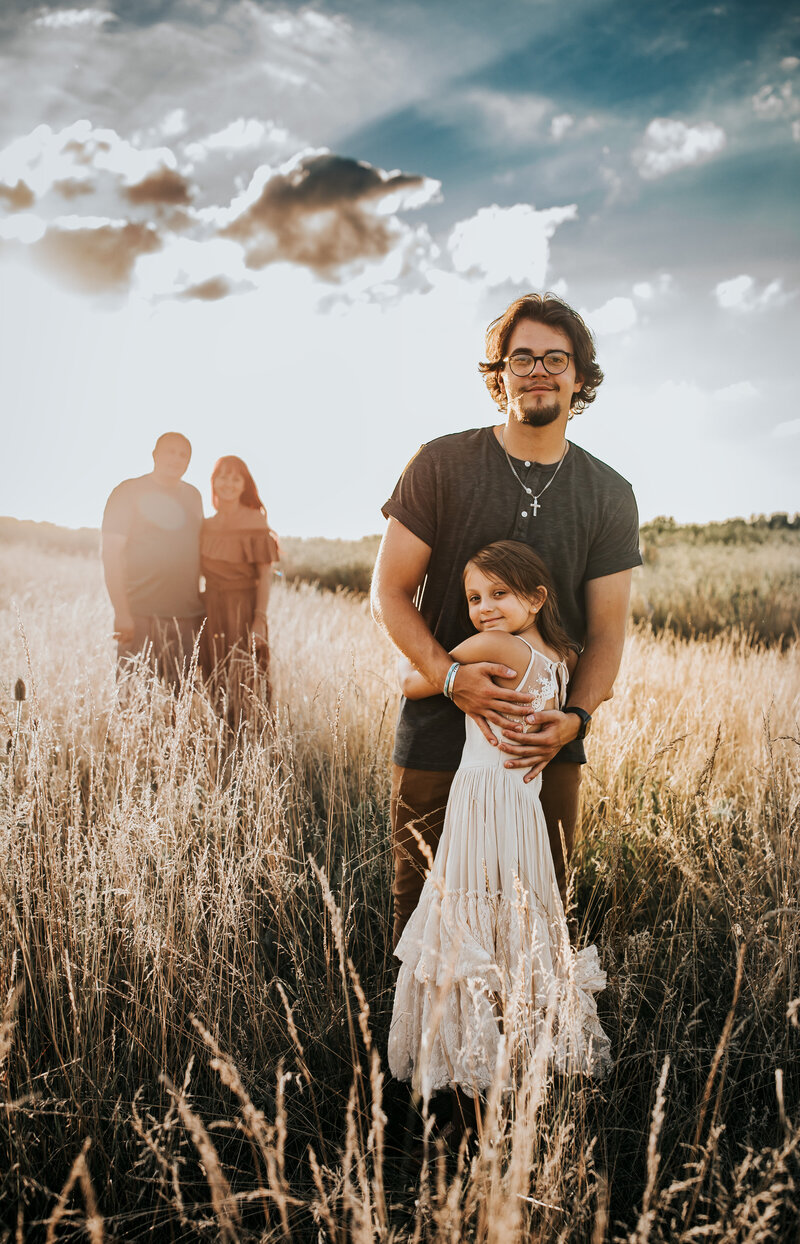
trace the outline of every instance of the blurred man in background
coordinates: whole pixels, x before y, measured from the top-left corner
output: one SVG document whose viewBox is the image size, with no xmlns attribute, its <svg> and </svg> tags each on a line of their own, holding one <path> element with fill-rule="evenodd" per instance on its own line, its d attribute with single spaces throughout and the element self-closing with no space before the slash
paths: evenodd
<svg viewBox="0 0 800 1244">
<path fill-rule="evenodd" d="M 200 492 L 182 479 L 191 459 L 191 443 L 177 431 L 160 435 L 153 450 L 153 471 L 142 476 L 121 482 L 112 492 L 105 507 L 102 526 L 102 554 L 106 586 L 113 607 L 119 666 L 142 654 L 164 679 L 177 688 L 190 660 L 204 615 L 199 593 L 199 541 L 203 516 Z"/>
</svg>

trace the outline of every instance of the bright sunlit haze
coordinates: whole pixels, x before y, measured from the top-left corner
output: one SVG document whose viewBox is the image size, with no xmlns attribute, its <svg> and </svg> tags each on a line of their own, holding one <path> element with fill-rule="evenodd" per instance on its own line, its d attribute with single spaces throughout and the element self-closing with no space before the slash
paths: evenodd
<svg viewBox="0 0 800 1244">
<path fill-rule="evenodd" d="M 273 525 L 283 534 L 355 537 L 382 529 L 380 508 L 404 465 L 424 440 L 499 420 L 478 371 L 486 325 L 520 292 L 552 289 L 581 311 L 594 333 L 606 379 L 593 406 L 570 422 L 568 435 L 632 481 L 643 521 L 664 513 L 686 522 L 798 508 L 796 481 L 800 428 L 796 400 L 798 154 L 800 150 L 800 32 L 785 6 L 733 4 L 700 10 L 682 0 L 663 11 L 620 0 L 562 6 L 513 0 L 501 12 L 473 4 L 227 3 L 205 9 L 170 0 L 46 6 L 20 2 L 0 16 L 0 73 L 6 89 L 0 121 L 0 360 L 8 460 L 1 511 L 19 517 L 97 528 L 109 490 L 121 479 L 150 471 L 155 437 L 172 428 L 189 436 L 194 452 L 186 479 L 200 488 L 210 512 L 209 474 L 218 456 L 237 453 L 252 469 Z"/>
</svg>

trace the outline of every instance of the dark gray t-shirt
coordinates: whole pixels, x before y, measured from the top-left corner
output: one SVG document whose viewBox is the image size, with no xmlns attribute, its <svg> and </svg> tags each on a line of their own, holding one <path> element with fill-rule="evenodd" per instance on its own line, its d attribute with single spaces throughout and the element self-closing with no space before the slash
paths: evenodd
<svg viewBox="0 0 800 1244">
<path fill-rule="evenodd" d="M 573 639 L 582 644 L 585 636 L 585 582 L 641 565 L 638 513 L 631 485 L 615 471 L 572 442 L 561 467 L 546 492 L 542 492 L 555 469 L 553 464 L 542 465 L 511 458 L 515 469 L 541 501 L 535 518 L 530 498 L 513 475 L 491 426 L 445 436 L 422 446 L 406 468 L 382 511 L 386 518 L 393 517 L 432 549 L 419 610 L 434 636 L 448 651 L 473 632 L 463 607 L 462 571 L 469 558 L 483 546 L 503 538 L 526 542 L 541 555 L 553 577 L 562 624 Z M 428 770 L 450 770 L 458 767 L 464 740 L 464 714 L 441 695 L 417 701 L 402 700 L 396 734 L 394 760 L 400 766 Z M 563 759 L 583 759 L 582 746 L 570 745 L 570 755 L 560 754 Z"/>
<path fill-rule="evenodd" d="M 102 532 L 125 536 L 125 578 L 131 611 L 134 615 L 166 618 L 200 617 L 204 611 L 199 595 L 200 555 L 200 534 L 203 517 L 201 496 L 197 489 L 185 482 L 164 483 L 149 475 L 124 481 L 113 490 L 107 502 L 103 518 Z"/>
</svg>

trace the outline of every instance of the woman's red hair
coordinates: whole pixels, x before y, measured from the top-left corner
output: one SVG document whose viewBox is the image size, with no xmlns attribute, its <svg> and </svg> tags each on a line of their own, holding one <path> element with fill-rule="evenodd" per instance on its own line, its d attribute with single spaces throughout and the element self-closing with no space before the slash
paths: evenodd
<svg viewBox="0 0 800 1244">
<path fill-rule="evenodd" d="M 216 476 L 222 469 L 227 468 L 233 469 L 243 477 L 245 486 L 238 502 L 243 506 L 259 511 L 266 517 L 266 509 L 260 497 L 254 480 L 248 468 L 242 459 L 234 455 L 227 455 L 220 458 L 214 466 L 211 477 L 212 499 L 215 509 L 220 508 L 214 485 Z"/>
</svg>

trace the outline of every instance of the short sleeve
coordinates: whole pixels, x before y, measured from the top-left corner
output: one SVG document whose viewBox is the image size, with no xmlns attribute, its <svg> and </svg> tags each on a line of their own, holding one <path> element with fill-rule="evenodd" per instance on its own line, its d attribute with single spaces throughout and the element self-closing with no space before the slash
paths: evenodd
<svg viewBox="0 0 800 1244">
<path fill-rule="evenodd" d="M 432 547 L 435 541 L 437 528 L 437 470 L 433 451 L 429 445 L 423 445 L 405 468 L 390 498 L 381 509 L 385 518 L 394 518 L 426 544 Z"/>
<path fill-rule="evenodd" d="M 623 493 L 616 510 L 609 519 L 601 524 L 600 530 L 589 551 L 585 576 L 585 581 L 599 578 L 641 565 L 642 559 L 639 544 L 639 520 L 637 504 L 632 489 L 628 486 Z"/>
<path fill-rule="evenodd" d="M 192 503 L 196 517 L 201 523 L 203 519 L 203 505 L 201 493 L 194 486 L 188 485 L 191 489 Z"/>
<path fill-rule="evenodd" d="M 279 560 L 277 546 L 270 531 L 266 529 L 262 531 L 243 533 L 242 544 L 243 560 L 255 564 L 270 564 Z"/>
<path fill-rule="evenodd" d="M 105 507 L 102 523 L 102 533 L 108 535 L 117 535 L 126 537 L 130 534 L 133 518 L 134 505 L 130 492 L 124 483 L 117 486 L 110 495 Z"/>
</svg>

